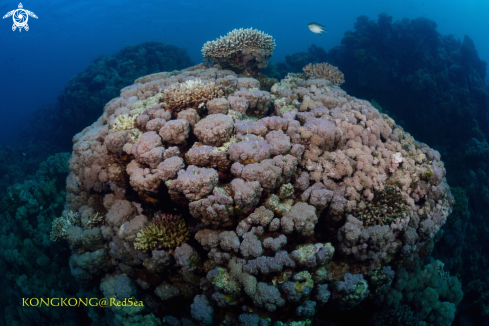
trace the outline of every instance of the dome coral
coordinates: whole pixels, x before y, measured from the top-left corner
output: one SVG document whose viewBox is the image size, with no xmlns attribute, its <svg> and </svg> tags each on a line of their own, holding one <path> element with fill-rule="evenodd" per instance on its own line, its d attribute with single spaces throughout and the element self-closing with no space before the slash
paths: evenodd
<svg viewBox="0 0 489 326">
<path fill-rule="evenodd" d="M 138 79 L 134 85 L 122 89 L 121 96 L 107 103 L 101 118 L 75 136 L 68 180 L 67 209 L 82 216 L 98 212 L 105 218 L 98 226 L 82 232 L 102 234 L 94 242 L 67 237 L 72 249 L 73 273 L 80 278 L 102 281 L 101 270 L 112 276 L 124 273 L 144 290 L 147 297 L 164 308 L 166 318 L 187 318 L 189 310 L 194 319 L 204 325 L 228 321 L 268 319 L 286 324 L 295 321 L 305 322 L 320 310 L 315 305 L 344 310 L 351 309 L 379 292 L 380 285 L 371 280 L 385 279 L 388 285 L 393 276 L 389 266 L 396 266 L 419 254 L 445 222 L 454 204 L 438 152 L 415 140 L 388 116 L 380 113 L 366 101 L 353 98 L 328 79 L 288 78 L 274 85 L 269 92 L 257 90 L 259 83 L 251 78 L 238 78 L 233 71 L 200 65 L 185 70 L 151 75 Z M 180 101 L 176 91 L 197 85 L 225 85 L 230 93 L 212 93 L 188 105 Z M 232 42 L 204 45 L 209 57 L 233 55 L 223 46 Z M 135 118 L 129 129 L 112 127 L 124 114 Z M 274 42 L 269 39 L 267 51 L 273 51 Z M 164 100 L 173 91 L 175 101 Z"/>
</svg>

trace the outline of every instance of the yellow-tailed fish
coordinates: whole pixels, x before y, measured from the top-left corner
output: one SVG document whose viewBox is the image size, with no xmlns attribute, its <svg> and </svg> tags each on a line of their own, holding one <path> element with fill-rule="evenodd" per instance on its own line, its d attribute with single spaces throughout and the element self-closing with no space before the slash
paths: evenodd
<svg viewBox="0 0 489 326">
<path fill-rule="evenodd" d="M 322 28 L 324 28 L 325 27 L 320 24 L 313 22 L 309 24 L 308 23 L 308 28 L 314 33 L 320 35 L 321 35 L 328 32 Z"/>
</svg>

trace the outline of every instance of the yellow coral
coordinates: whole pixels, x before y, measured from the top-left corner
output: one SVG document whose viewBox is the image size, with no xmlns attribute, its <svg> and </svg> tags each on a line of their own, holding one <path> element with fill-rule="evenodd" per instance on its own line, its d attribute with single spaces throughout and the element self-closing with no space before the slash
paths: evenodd
<svg viewBox="0 0 489 326">
<path fill-rule="evenodd" d="M 140 100 L 135 102 L 131 105 L 131 114 L 132 114 L 134 110 L 140 110 L 140 112 L 142 112 L 147 108 L 151 108 L 155 105 L 159 103 L 163 97 L 163 93 L 157 93 L 157 94 L 148 98 L 144 100 Z"/>
<path fill-rule="evenodd" d="M 292 89 L 297 88 L 297 84 L 296 83 L 300 81 L 304 81 L 306 77 L 303 73 L 288 73 L 288 74 L 285 79 L 283 79 L 279 82 L 274 84 L 271 88 L 270 92 L 273 94 L 277 95 L 281 90 L 288 89 Z"/>
<path fill-rule="evenodd" d="M 123 114 L 119 116 L 118 116 L 114 122 L 112 130 L 114 132 L 125 130 L 132 129 L 135 127 L 135 121 L 137 117 L 135 114 L 135 116 L 131 116 L 128 114 Z"/>
<path fill-rule="evenodd" d="M 318 63 L 316 64 L 309 64 L 303 68 L 304 74 L 309 78 L 321 78 L 329 80 L 333 85 L 339 86 L 345 82 L 344 75 L 338 68 L 327 63 Z"/>
<path fill-rule="evenodd" d="M 162 248 L 168 249 L 170 248 L 174 248 L 189 240 L 189 234 L 184 219 L 180 216 L 173 219 L 155 219 L 150 225 L 139 231 L 134 242 L 134 248 L 143 251 L 154 250 Z"/>
<path fill-rule="evenodd" d="M 164 96 L 160 92 L 154 96 L 150 97 L 145 100 L 141 100 L 134 102 L 131 106 L 131 111 L 127 114 L 123 114 L 118 116 L 114 122 L 112 129 L 112 132 L 115 132 L 125 130 L 132 130 L 131 133 L 130 137 L 136 142 L 140 135 L 132 135 L 135 133 L 137 134 L 138 132 L 133 130 L 136 127 L 135 124 L 136 119 L 148 108 L 150 108 L 159 103 Z"/>
<path fill-rule="evenodd" d="M 218 152 L 227 151 L 231 145 L 237 142 L 237 138 L 234 136 L 232 136 L 229 140 L 229 141 L 223 144 L 223 146 L 213 149 L 213 152 L 217 153 Z"/>
<path fill-rule="evenodd" d="M 135 142 L 137 142 L 140 136 L 143 134 L 142 131 L 136 128 L 132 128 L 129 134 L 129 137 Z"/>
</svg>

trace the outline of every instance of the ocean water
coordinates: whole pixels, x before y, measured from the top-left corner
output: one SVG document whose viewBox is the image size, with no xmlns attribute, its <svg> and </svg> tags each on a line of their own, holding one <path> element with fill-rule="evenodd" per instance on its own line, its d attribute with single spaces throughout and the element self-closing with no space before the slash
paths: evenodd
<svg viewBox="0 0 489 326">
<path fill-rule="evenodd" d="M 223 35 L 235 28 L 256 28 L 273 36 L 278 44 L 271 60 L 284 61 L 285 55 L 306 50 L 312 43 L 327 49 L 339 44 L 345 31 L 351 30 L 357 16 L 365 15 L 374 20 L 380 12 L 386 12 L 395 19 L 425 17 L 436 22 L 440 33 L 454 35 L 458 40 L 467 34 L 473 39 L 482 60 L 489 58 L 489 46 L 485 40 L 488 24 L 486 14 L 489 10 L 489 4 L 484 1 L 321 1 L 272 1 L 268 2 L 252 1 L 240 5 L 219 1 L 194 2 L 190 1 L 143 1 L 136 3 L 130 1 L 106 2 L 76 1 L 72 2 L 34 1 L 24 4 L 25 8 L 35 13 L 40 19 L 29 18 L 31 29 L 25 33 L 11 33 L 12 18 L 1 20 L 4 31 L 0 34 L 2 47 L 0 72 L 6 119 L 2 119 L 2 143 L 6 145 L 15 140 L 11 135 L 16 125 L 35 108 L 53 102 L 71 77 L 84 70 L 91 61 L 102 55 L 114 54 L 126 46 L 149 41 L 159 41 L 186 48 L 192 60 L 198 64 L 202 59 L 200 51 L 203 43 Z M 321 23 L 329 32 L 322 37 L 311 33 L 306 26 L 312 21 Z M 18 2 L 2 1 L 1 8 L 5 13 L 18 7 Z M 26 90 L 32 95 L 26 96 Z"/>
<path fill-rule="evenodd" d="M 489 212 L 489 88 L 486 63 L 489 59 L 489 1 L 396 0 L 172 1 L 27 1 L 21 5 L 39 18 L 28 17 L 29 30 L 12 30 L 12 16 L 0 20 L 0 86 L 2 118 L 0 122 L 0 273 L 7 275 L 0 283 L 6 294 L 0 301 L 0 325 L 461 325 L 489 325 Z M 234 62 L 218 77 L 257 79 L 239 81 L 249 90 L 223 90 L 226 104 L 215 104 L 216 122 L 207 121 L 212 104 L 169 102 L 172 84 L 185 85 L 186 75 L 161 75 L 156 87 L 136 86 L 119 91 L 141 76 L 159 72 L 155 67 L 167 67 L 170 72 L 203 63 L 202 46 L 238 28 L 253 28 L 272 36 L 276 44 L 267 69 L 261 71 L 271 79 Z M 60 307 L 32 305 L 31 298 L 126 299 L 144 302 L 144 307 Z M 332 75 L 288 75 L 289 81 L 272 87 L 289 73 L 301 73 L 305 64 L 327 62 L 344 72 L 345 83 L 335 82 Z M 236 149 L 242 140 L 238 134 L 250 130 L 261 139 L 249 148 Z M 194 77 L 206 80 L 206 70 L 214 71 L 218 60 L 202 65 Z M 0 1 L 0 16 L 19 8 L 19 2 Z M 323 25 L 327 33 L 318 36 L 307 28 L 312 21 Z M 201 145 L 213 146 L 225 159 L 205 151 L 190 153 Z M 266 116 L 275 116 L 265 128 L 249 125 Z M 286 163 L 262 163 L 279 155 L 291 157 Z M 94 123 L 103 113 L 105 102 L 122 96 L 108 106 L 101 124 Z M 234 96 L 248 99 L 242 113 Z M 148 224 L 163 229 L 159 237 L 151 234 Z M 118 116 L 135 117 L 128 128 Z M 163 101 L 166 113 L 152 111 Z M 135 115 L 119 107 L 142 109 Z M 143 241 L 155 236 L 155 246 Z M 167 102 L 153 96 L 165 93 Z M 258 148 L 267 154 L 249 154 Z M 145 53 L 158 54 L 145 61 Z M 293 95 L 303 86 L 305 94 Z M 115 137 L 127 131 L 122 141 Z"/>
</svg>

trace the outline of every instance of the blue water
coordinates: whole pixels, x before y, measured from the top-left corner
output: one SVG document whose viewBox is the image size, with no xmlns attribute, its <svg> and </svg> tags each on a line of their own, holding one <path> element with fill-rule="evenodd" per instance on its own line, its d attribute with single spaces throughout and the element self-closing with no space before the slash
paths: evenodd
<svg viewBox="0 0 489 326">
<path fill-rule="evenodd" d="M 277 45 L 271 61 L 284 61 L 285 55 L 306 50 L 312 43 L 327 49 L 339 44 L 344 32 L 353 28 L 353 24 L 359 15 L 365 15 L 376 20 L 379 13 L 386 12 L 395 19 L 425 17 L 437 22 L 440 34 L 452 34 L 460 40 L 466 34 L 473 39 L 482 60 L 489 61 L 489 44 L 486 40 L 489 29 L 489 1 L 479 0 L 452 1 L 430 0 L 377 0 L 269 1 L 258 0 L 238 1 L 147 1 L 62 1 L 31 0 L 23 2 L 24 8 L 35 13 L 39 19 L 29 18 L 30 31 L 11 31 L 12 17 L 0 20 L 0 88 L 2 117 L 0 121 L 0 145 L 13 143 L 13 132 L 33 110 L 44 104 L 53 103 L 71 77 L 84 70 L 92 60 L 103 54 L 113 54 L 127 46 L 149 41 L 160 41 L 185 48 L 194 62 L 198 64 L 202 60 L 200 49 L 205 42 L 225 34 L 235 28 L 256 28 L 274 36 Z M 329 32 L 321 37 L 308 31 L 307 24 L 313 21 L 323 24 Z M 18 7 L 18 1 L 0 1 L 1 16 Z"/>
</svg>

